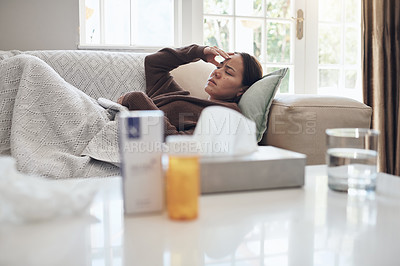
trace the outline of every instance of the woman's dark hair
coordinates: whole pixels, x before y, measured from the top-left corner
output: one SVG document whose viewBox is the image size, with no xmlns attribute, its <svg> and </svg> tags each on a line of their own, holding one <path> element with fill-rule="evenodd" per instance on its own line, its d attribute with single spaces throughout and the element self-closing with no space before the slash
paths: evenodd
<svg viewBox="0 0 400 266">
<path fill-rule="evenodd" d="M 253 84 L 262 78 L 263 74 L 263 70 L 261 65 L 259 61 L 253 56 L 247 53 L 241 52 L 236 52 L 235 54 L 240 54 L 243 60 L 243 74 L 242 85 L 245 86 L 245 90 L 246 90 Z M 238 103 L 242 95 L 235 97 L 234 102 Z"/>
<path fill-rule="evenodd" d="M 263 72 L 262 67 L 259 61 L 253 56 L 247 53 L 241 52 L 237 54 L 241 54 L 243 61 L 243 68 L 244 66 L 242 85 L 250 87 L 251 85 L 262 78 Z"/>
</svg>

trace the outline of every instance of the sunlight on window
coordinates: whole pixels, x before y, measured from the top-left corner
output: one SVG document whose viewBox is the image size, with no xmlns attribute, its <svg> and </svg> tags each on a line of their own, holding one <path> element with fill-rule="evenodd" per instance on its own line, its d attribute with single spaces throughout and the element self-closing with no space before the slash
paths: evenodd
<svg viewBox="0 0 400 266">
<path fill-rule="evenodd" d="M 81 34 L 81 45 L 102 46 L 140 46 L 151 47 L 172 46 L 174 42 L 174 0 L 154 0 L 150 1 L 142 0 L 81 0 L 81 10 L 84 6 L 85 18 L 83 22 L 81 18 L 81 28 L 82 26 L 85 34 Z"/>
<path fill-rule="evenodd" d="M 293 41 L 291 36 L 293 31 L 294 24 L 290 16 L 292 9 L 292 1 L 284 0 L 265 1 L 259 0 L 203 0 L 204 15 L 203 44 L 211 46 L 218 46 L 225 50 L 230 51 L 246 52 L 255 56 L 261 62 L 265 75 L 272 69 L 277 69 L 285 67 L 293 70 L 293 58 L 292 51 Z M 289 71 L 280 87 L 280 92 L 293 92 L 292 72 Z"/>
<path fill-rule="evenodd" d="M 173 45 L 174 37 L 174 9 L 173 0 L 151 0 L 153 1 L 136 0 L 132 13 L 133 27 L 133 41 L 136 45 L 143 46 L 169 46 Z"/>
<path fill-rule="evenodd" d="M 203 40 L 204 45 L 217 46 L 229 51 L 242 51 L 255 55 L 262 64 L 265 73 L 285 67 L 290 69 L 280 87 L 279 93 L 297 93 L 296 88 L 300 87 L 299 93 L 314 93 L 347 96 L 361 101 L 361 0 L 316 0 L 319 8 L 312 10 L 306 10 L 306 14 L 316 14 L 318 18 L 318 27 L 313 30 L 312 34 L 306 31 L 307 15 L 303 26 L 304 36 L 302 40 L 296 37 L 296 21 L 292 18 L 297 17 L 297 10 L 298 2 L 294 0 L 203 0 L 203 17 L 204 21 Z M 302 46 L 302 43 L 318 43 L 318 49 L 309 50 L 312 45 Z M 294 84 L 295 78 L 303 84 Z M 314 64 L 319 66 L 313 68 Z M 306 78 L 298 78 L 302 76 Z"/>
<path fill-rule="evenodd" d="M 361 77 L 361 0 L 343 0 L 339 1 L 331 0 L 319 0 L 319 30 L 318 35 L 319 57 L 318 94 L 334 94 L 353 98 L 362 102 Z"/>
<path fill-rule="evenodd" d="M 85 43 L 92 44 L 99 44 L 100 42 L 100 14 L 99 1 L 97 0 L 86 0 L 85 11 L 86 9 L 85 24 L 85 34 L 86 32 L 85 39 Z"/>
<path fill-rule="evenodd" d="M 112 45 L 130 45 L 130 0 L 104 0 L 104 43 Z"/>
<path fill-rule="evenodd" d="M 296 22 L 298 1 L 292 0 L 122 0 L 80 0 L 81 24 L 80 47 L 130 48 L 128 49 L 142 48 L 157 49 L 168 46 L 181 46 L 195 42 L 206 45 L 219 47 L 228 51 L 246 52 L 255 56 L 261 63 L 266 75 L 271 69 L 290 68 L 280 87 L 279 93 L 313 93 L 345 96 L 362 101 L 361 54 L 361 0 L 315 0 L 319 8 L 305 10 L 305 20 L 302 40 L 296 37 Z M 202 12 L 192 9 L 198 3 L 203 5 Z M 319 25 L 307 30 L 307 25 Z M 315 19 L 309 22 L 310 13 Z"/>
</svg>

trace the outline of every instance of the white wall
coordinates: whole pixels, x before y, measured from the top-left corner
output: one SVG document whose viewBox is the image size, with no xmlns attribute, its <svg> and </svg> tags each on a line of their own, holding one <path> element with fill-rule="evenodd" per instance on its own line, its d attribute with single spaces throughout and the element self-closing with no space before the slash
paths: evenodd
<svg viewBox="0 0 400 266">
<path fill-rule="evenodd" d="M 39 50 L 76 49 L 79 41 L 79 0 L 0 0 L 0 50 Z"/>
</svg>

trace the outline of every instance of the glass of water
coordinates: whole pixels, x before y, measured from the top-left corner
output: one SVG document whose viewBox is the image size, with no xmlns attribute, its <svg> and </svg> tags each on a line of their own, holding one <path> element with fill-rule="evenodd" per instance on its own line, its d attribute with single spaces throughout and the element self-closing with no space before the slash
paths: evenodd
<svg viewBox="0 0 400 266">
<path fill-rule="evenodd" d="M 355 128 L 337 128 L 326 130 L 326 140 L 327 147 L 326 156 L 328 179 L 328 185 L 331 190 L 347 192 L 350 190 L 365 191 L 374 191 L 376 186 L 377 166 L 377 155 L 379 131 L 371 129 Z"/>
</svg>

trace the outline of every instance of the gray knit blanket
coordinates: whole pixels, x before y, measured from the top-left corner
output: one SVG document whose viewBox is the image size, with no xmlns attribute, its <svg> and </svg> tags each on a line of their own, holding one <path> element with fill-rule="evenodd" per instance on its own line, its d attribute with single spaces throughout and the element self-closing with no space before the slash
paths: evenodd
<svg viewBox="0 0 400 266">
<path fill-rule="evenodd" d="M 92 98 L 63 79 L 53 68 L 37 57 L 25 54 L 14 55 L 0 60 L 0 155 L 15 157 L 18 170 L 24 173 L 35 174 L 53 178 L 108 176 L 119 174 L 119 167 L 117 122 L 113 120 L 114 116 L 109 107 L 100 105 L 98 101 Z"/>
</svg>

